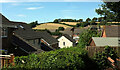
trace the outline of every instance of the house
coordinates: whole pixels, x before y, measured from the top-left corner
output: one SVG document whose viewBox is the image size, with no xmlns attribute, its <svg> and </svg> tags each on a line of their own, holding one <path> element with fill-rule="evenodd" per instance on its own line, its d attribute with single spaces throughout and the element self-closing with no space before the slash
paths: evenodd
<svg viewBox="0 0 120 70">
<path fill-rule="evenodd" d="M 57 39 L 53 38 L 50 34 L 45 31 L 41 31 L 37 32 L 31 29 L 30 26 L 25 23 L 21 22 L 16 22 L 8 20 L 8 19 L 1 14 L 2 18 L 2 23 L 7 23 L 7 27 L 8 25 L 11 26 L 15 26 L 17 29 L 12 32 L 9 33 L 8 34 L 12 33 L 11 38 L 9 41 L 11 42 L 9 42 L 11 45 L 12 46 L 8 45 L 5 45 L 9 47 L 9 53 L 16 53 L 14 54 L 19 56 L 23 55 L 27 55 L 33 53 L 38 53 L 46 51 L 54 50 L 58 48 L 58 43 Z M 2 42 L 4 43 L 8 42 L 7 41 Z"/>
<path fill-rule="evenodd" d="M 64 31 L 60 31 L 61 33 L 66 34 L 73 38 L 74 40 L 75 38 L 76 43 L 78 43 L 79 37 L 79 36 L 83 31 L 89 29 L 87 28 L 66 28 Z"/>
<path fill-rule="evenodd" d="M 112 26 L 104 26 L 104 31 L 103 29 L 102 37 L 120 37 L 120 26 L 119 25 L 116 25 Z"/>
<path fill-rule="evenodd" d="M 8 50 L 9 46 L 8 48 L 8 45 L 11 46 L 11 42 L 12 36 L 14 30 L 18 28 L 14 25 L 10 25 L 9 23 L 11 23 L 6 19 L 8 18 L 6 18 L 2 15 L 0 13 L 0 17 L 3 17 L 0 19 L 0 23 L 2 20 L 2 23 L 0 25 L 0 32 L 1 30 L 0 35 L 0 44 L 1 48 L 0 49 L 3 50 Z"/>
<path fill-rule="evenodd" d="M 95 47 L 99 46 L 103 47 L 102 46 L 104 47 L 105 46 L 110 46 L 115 47 L 116 46 L 120 46 L 120 38 L 118 37 L 92 37 L 92 38 L 89 43 L 90 46 L 97 46 Z"/>
<path fill-rule="evenodd" d="M 73 38 L 66 34 L 63 35 L 57 38 L 59 42 L 59 47 L 61 48 L 65 48 L 73 46 L 74 47 L 76 43 L 74 39 L 71 39 Z"/>
</svg>

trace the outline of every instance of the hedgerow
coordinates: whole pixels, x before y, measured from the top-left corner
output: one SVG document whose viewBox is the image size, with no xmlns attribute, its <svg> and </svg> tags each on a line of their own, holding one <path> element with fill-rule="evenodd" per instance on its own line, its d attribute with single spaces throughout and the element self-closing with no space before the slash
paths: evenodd
<svg viewBox="0 0 120 70">
<path fill-rule="evenodd" d="M 87 66 L 86 65 L 86 60 L 88 60 L 87 54 L 87 50 L 86 52 L 85 50 L 78 47 L 73 47 L 69 48 L 65 48 L 53 51 L 48 52 L 44 52 L 36 55 L 37 54 L 32 54 L 27 56 L 15 57 L 15 66 L 10 66 L 7 68 L 4 69 L 13 70 L 17 70 L 15 69 L 20 70 L 54 70 L 52 69 L 57 70 L 85 70 Z"/>
</svg>

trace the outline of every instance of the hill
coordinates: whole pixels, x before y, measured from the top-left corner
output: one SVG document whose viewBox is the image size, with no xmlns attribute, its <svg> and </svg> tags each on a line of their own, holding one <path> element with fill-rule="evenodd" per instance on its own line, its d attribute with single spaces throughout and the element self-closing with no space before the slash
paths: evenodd
<svg viewBox="0 0 120 70">
<path fill-rule="evenodd" d="M 79 22 L 61 22 L 59 23 L 64 23 L 70 25 L 76 25 L 77 23 L 81 23 Z"/>
<path fill-rule="evenodd" d="M 41 24 L 33 28 L 34 29 L 49 29 L 47 30 L 52 29 L 58 29 L 58 27 L 64 27 L 66 29 L 67 28 L 71 28 L 71 26 L 63 25 L 64 24 L 52 23 L 44 23 L 42 24 Z"/>
</svg>

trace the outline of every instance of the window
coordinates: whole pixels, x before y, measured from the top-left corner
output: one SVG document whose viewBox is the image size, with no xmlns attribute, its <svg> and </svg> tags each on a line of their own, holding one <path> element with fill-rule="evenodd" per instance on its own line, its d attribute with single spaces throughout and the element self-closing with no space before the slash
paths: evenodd
<svg viewBox="0 0 120 70">
<path fill-rule="evenodd" d="M 63 42 L 64 47 L 65 46 L 65 42 Z"/>
<path fill-rule="evenodd" d="M 0 33 L 2 33 L 2 37 L 7 37 L 7 32 L 8 32 L 7 28 L 2 28 L 2 32 Z"/>
</svg>

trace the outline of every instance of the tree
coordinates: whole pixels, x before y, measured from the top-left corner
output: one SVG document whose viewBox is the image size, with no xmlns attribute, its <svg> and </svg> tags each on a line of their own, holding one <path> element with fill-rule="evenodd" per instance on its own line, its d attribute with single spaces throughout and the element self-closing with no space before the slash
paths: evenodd
<svg viewBox="0 0 120 70">
<path fill-rule="evenodd" d="M 90 24 L 93 25 L 95 25 L 96 21 L 97 23 L 97 18 L 95 17 L 91 20 Z"/>
<path fill-rule="evenodd" d="M 118 21 L 119 23 L 120 19 L 120 12 L 119 14 L 120 8 L 120 2 L 105 2 L 107 0 L 104 0 L 104 5 L 103 3 L 101 6 L 101 8 L 96 9 L 96 13 L 101 16 L 103 16 L 105 21 L 110 21 L 108 22 L 112 21 L 110 22 L 114 21 Z"/>
<path fill-rule="evenodd" d="M 57 23 L 59 22 L 58 19 L 56 19 L 52 22 Z"/>
<path fill-rule="evenodd" d="M 31 28 L 36 27 L 36 25 L 40 25 L 38 23 L 38 21 L 34 21 L 36 22 L 32 22 L 27 25 L 30 25 Z"/>
<path fill-rule="evenodd" d="M 83 22 L 83 19 L 79 19 L 78 22 Z"/>
<path fill-rule="evenodd" d="M 59 27 L 58 30 L 60 31 L 64 31 L 64 27 Z"/>
<path fill-rule="evenodd" d="M 86 21 L 88 23 L 90 23 L 91 19 L 89 18 L 87 18 Z"/>
<path fill-rule="evenodd" d="M 119 21 L 120 23 L 120 1 L 118 2 L 104 2 L 106 7 L 112 11 L 113 11 L 113 12 L 116 16 L 116 21 Z"/>
<path fill-rule="evenodd" d="M 101 22 L 104 18 L 103 17 L 99 17 L 98 20 L 98 22 Z"/>
<path fill-rule="evenodd" d="M 88 30 L 82 32 L 84 33 L 80 34 L 79 38 L 78 47 L 85 48 L 85 46 L 89 45 L 89 41 L 91 37 L 99 37 L 100 36 L 98 32 L 96 30 L 92 30 L 88 29 Z"/>
<path fill-rule="evenodd" d="M 96 22 L 97 22 L 97 18 L 95 16 L 92 20 Z"/>
<path fill-rule="evenodd" d="M 109 63 L 107 58 L 109 57 L 113 59 L 113 60 L 117 60 L 115 59 L 118 58 L 117 54 L 115 52 L 111 47 L 107 46 L 105 46 L 104 51 L 101 52 L 103 53 L 96 53 L 94 57 L 95 62 L 100 66 L 98 67 L 102 69 L 102 70 L 108 67 L 110 67 L 110 63 Z"/>
</svg>

